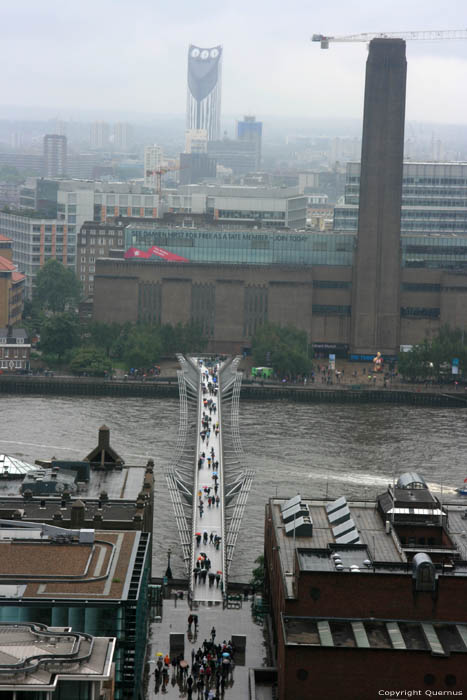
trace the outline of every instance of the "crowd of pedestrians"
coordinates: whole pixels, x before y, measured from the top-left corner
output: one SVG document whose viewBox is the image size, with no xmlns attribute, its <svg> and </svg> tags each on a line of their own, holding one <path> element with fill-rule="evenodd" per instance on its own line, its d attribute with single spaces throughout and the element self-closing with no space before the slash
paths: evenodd
<svg viewBox="0 0 467 700">
<path fill-rule="evenodd" d="M 212 589 L 214 599 L 218 597 L 213 591 L 220 588 L 221 594 L 224 590 L 222 574 L 221 557 L 215 553 L 221 550 L 222 535 L 221 506 L 222 493 L 221 480 L 219 445 L 220 424 L 218 418 L 219 387 L 218 382 L 218 363 L 208 367 L 203 361 L 199 359 L 199 368 L 201 376 L 201 391 L 199 435 L 197 460 L 198 474 L 198 490 L 196 496 L 197 522 L 200 527 L 195 534 L 196 546 L 193 563 L 193 592 L 202 585 L 208 590 Z M 218 562 L 218 566 L 211 566 L 211 560 Z"/>
<path fill-rule="evenodd" d="M 227 688 L 234 685 L 235 649 L 231 640 L 216 643 L 216 630 L 214 625 L 210 632 L 209 639 L 205 639 L 196 651 L 193 646 L 191 653 L 191 664 L 180 655 L 170 657 L 158 652 L 155 671 L 155 693 L 166 693 L 169 681 L 174 687 L 177 683 L 181 691 L 186 694 L 187 700 L 216 700 L 223 697 Z M 196 634 L 198 628 L 198 615 L 190 613 L 188 617 L 188 637 L 192 640 L 192 626 Z"/>
</svg>

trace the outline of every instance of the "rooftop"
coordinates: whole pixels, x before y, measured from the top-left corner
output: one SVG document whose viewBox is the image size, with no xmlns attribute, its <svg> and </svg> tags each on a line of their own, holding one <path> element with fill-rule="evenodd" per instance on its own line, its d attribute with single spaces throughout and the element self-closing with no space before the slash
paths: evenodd
<svg viewBox="0 0 467 700">
<path fill-rule="evenodd" d="M 0 526 L 0 559 L 4 562 L 0 576 L 0 596 L 5 599 L 20 598 L 47 599 L 126 600 L 131 580 L 134 574 L 134 560 L 139 550 L 143 557 L 149 556 L 149 535 L 136 531 L 118 531 L 69 530 L 36 524 L 29 528 L 21 527 L 13 520 L 10 527 Z"/>
<path fill-rule="evenodd" d="M 54 690 L 59 680 L 66 680 L 68 676 L 72 681 L 106 680 L 112 677 L 112 663 L 115 647 L 115 638 L 93 637 L 86 634 L 74 632 L 64 628 L 54 628 L 39 624 L 0 623 L 0 690 L 33 690 L 35 686 L 40 690 Z"/>
<path fill-rule="evenodd" d="M 426 651 L 435 656 L 448 656 L 454 652 L 467 653 L 467 625 L 454 622 L 442 622 L 397 620 L 341 618 L 295 617 L 282 615 L 282 622 L 286 646 L 344 647 L 348 648 L 408 651 Z"/>
<path fill-rule="evenodd" d="M 0 454 L 0 477 L 5 476 L 14 477 L 12 476 L 22 477 L 32 471 L 39 469 L 35 466 L 13 457 L 4 454 Z"/>
<path fill-rule="evenodd" d="M 374 501 L 347 502 L 344 497 L 334 502 L 319 500 L 306 500 L 296 496 L 299 502 L 290 506 L 293 500 L 270 498 L 271 525 L 274 529 L 284 582 L 289 597 L 295 597 L 293 582 L 296 569 L 295 552 L 300 573 L 316 571 L 323 572 L 351 572 L 365 575 L 379 573 L 412 574 L 411 556 L 418 551 L 448 555 L 450 559 L 441 559 L 436 566 L 437 571 L 445 575 L 467 576 L 467 548 L 466 535 L 467 527 L 466 508 L 459 505 L 443 504 L 443 519 L 447 539 L 441 544 L 420 544 L 416 546 L 401 544 L 393 526 L 387 527 Z M 440 508 L 427 508 L 424 503 L 422 508 L 405 508 L 410 522 L 410 511 L 414 511 L 415 517 L 433 527 L 432 519 Z M 425 499 L 431 496 L 428 489 L 418 489 Z M 289 518 L 286 512 L 300 509 Z M 302 517 L 306 508 L 308 513 L 309 521 Z M 410 491 L 400 490 L 408 495 Z"/>
</svg>

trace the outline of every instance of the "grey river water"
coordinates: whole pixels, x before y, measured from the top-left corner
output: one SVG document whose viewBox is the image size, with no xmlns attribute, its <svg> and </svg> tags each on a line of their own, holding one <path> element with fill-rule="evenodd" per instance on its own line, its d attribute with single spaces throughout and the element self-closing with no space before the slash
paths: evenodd
<svg viewBox="0 0 467 700">
<path fill-rule="evenodd" d="M 467 503 L 467 499 L 457 496 L 454 489 L 467 477 L 467 413 L 465 409 L 447 409 L 386 405 L 299 404 L 281 401 L 259 402 L 242 401 L 240 406 L 241 436 L 247 460 L 256 473 L 245 514 L 230 575 L 232 581 L 248 581 L 256 557 L 262 552 L 264 508 L 267 498 L 277 495 L 290 497 L 298 493 L 305 497 L 339 497 L 373 497 L 403 471 L 415 470 L 423 475 L 433 491 L 447 500 Z M 178 427 L 178 400 L 170 399 L 29 397 L 3 394 L 0 398 L 0 451 L 32 462 L 38 458 L 82 458 L 97 444 L 97 429 L 103 422 L 111 428 L 111 444 L 128 464 L 145 464 L 149 456 L 154 459 L 156 467 L 156 491 L 154 543 L 154 576 L 163 575 L 166 564 L 166 550 L 170 545 L 174 553 L 171 562 L 174 576 L 183 576 L 184 572 L 172 507 L 163 475 L 163 467 L 169 461 L 176 442 Z"/>
</svg>

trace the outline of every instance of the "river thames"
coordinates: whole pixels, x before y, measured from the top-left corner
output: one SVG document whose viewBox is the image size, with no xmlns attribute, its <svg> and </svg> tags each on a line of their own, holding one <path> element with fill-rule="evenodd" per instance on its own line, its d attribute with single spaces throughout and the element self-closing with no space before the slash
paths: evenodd
<svg viewBox="0 0 467 700">
<path fill-rule="evenodd" d="M 423 476 L 433 491 L 445 500 L 467 503 L 467 499 L 457 496 L 455 490 L 467 476 L 467 409 L 447 409 L 386 405 L 306 404 L 281 401 L 257 402 L 242 401 L 240 405 L 240 428 L 245 455 L 255 474 L 230 573 L 231 581 L 249 581 L 255 558 L 262 553 L 265 501 L 271 496 L 291 497 L 299 493 L 304 497 L 340 496 L 372 498 L 405 471 L 417 471 Z M 173 552 L 171 564 L 174 576 L 184 576 L 177 530 L 163 472 L 175 448 L 178 430 L 178 399 L 28 397 L 3 394 L 0 399 L 0 452 L 32 462 L 42 458 L 82 459 L 97 443 L 97 429 L 104 423 L 111 429 L 111 444 L 129 465 L 145 464 L 148 458 L 154 459 L 156 476 L 153 576 L 163 575 L 167 561 L 166 552 L 169 545 Z"/>
</svg>

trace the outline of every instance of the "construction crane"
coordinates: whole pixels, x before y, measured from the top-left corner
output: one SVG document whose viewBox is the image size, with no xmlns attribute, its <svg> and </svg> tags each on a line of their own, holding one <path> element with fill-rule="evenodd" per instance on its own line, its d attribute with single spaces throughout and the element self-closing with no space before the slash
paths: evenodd
<svg viewBox="0 0 467 700">
<path fill-rule="evenodd" d="M 146 170 L 146 176 L 156 175 L 156 190 L 159 195 L 161 194 L 162 186 L 162 176 L 169 172 L 176 171 L 180 170 L 180 166 L 170 167 L 162 167 L 158 169 L 152 170 Z"/>
<path fill-rule="evenodd" d="M 375 38 L 386 39 L 421 40 L 432 40 L 467 39 L 467 30 L 448 30 L 436 31 L 431 30 L 427 31 L 398 32 L 372 33 L 365 33 L 336 37 L 319 34 L 314 34 L 311 39 L 312 42 L 320 42 L 321 49 L 329 49 L 329 42 L 369 42 Z"/>
</svg>

